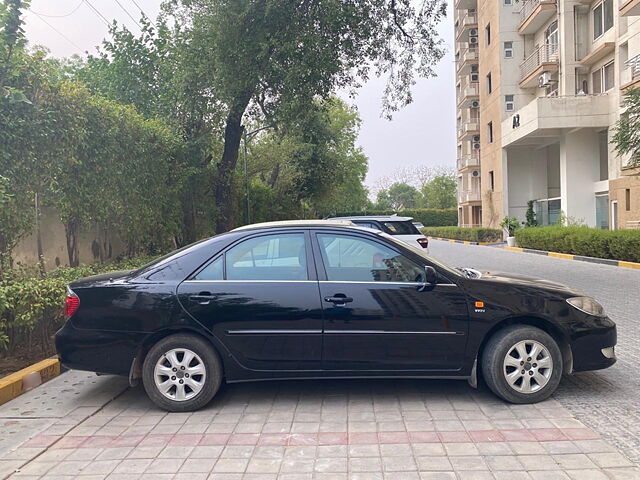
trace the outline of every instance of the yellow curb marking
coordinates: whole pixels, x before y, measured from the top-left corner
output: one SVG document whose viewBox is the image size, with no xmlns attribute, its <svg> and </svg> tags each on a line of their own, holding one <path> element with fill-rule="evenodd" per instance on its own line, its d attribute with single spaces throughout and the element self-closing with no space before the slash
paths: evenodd
<svg viewBox="0 0 640 480">
<path fill-rule="evenodd" d="M 5 403 L 22 394 L 23 390 L 22 380 L 25 376 L 35 372 L 39 372 L 43 383 L 59 375 L 60 373 L 60 361 L 56 358 L 48 358 L 9 375 L 0 379 L 0 405 Z"/>
<path fill-rule="evenodd" d="M 517 252 L 523 252 L 524 250 L 524 249 L 520 247 L 516 247 L 507 246 L 503 247 L 507 250 Z"/>
<path fill-rule="evenodd" d="M 566 259 L 573 260 L 575 255 L 562 253 L 554 252 L 548 252 L 548 256 L 553 257 Z"/>
<path fill-rule="evenodd" d="M 640 263 L 624 261 L 619 261 L 618 264 L 619 267 L 629 268 L 636 269 L 640 269 Z"/>
</svg>

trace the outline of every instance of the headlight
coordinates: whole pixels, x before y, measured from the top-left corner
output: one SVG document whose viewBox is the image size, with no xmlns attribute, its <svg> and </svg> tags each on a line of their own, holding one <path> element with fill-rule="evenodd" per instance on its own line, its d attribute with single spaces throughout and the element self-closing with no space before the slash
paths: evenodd
<svg viewBox="0 0 640 480">
<path fill-rule="evenodd" d="M 590 315 L 599 316 L 606 316 L 603 307 L 594 299 L 590 297 L 573 297 L 566 300 L 572 306 L 581 311 Z"/>
</svg>

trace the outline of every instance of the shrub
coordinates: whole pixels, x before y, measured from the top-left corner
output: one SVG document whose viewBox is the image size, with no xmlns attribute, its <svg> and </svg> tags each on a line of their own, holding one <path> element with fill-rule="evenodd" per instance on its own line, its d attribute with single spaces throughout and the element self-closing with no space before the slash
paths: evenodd
<svg viewBox="0 0 640 480">
<path fill-rule="evenodd" d="M 430 209 L 408 209 L 397 212 L 390 210 L 362 211 L 358 212 L 344 212 L 333 215 L 338 217 L 343 216 L 378 215 L 390 215 L 395 214 L 402 216 L 412 217 L 414 221 L 422 223 L 425 227 L 440 226 L 455 226 L 458 222 L 458 214 L 456 208 L 446 209 Z"/>
<path fill-rule="evenodd" d="M 51 353 L 53 347 L 51 342 L 52 336 L 63 324 L 63 307 L 67 284 L 82 277 L 117 270 L 125 270 L 137 268 L 148 262 L 151 258 L 137 258 L 111 264 L 97 264 L 85 265 L 73 268 L 67 267 L 60 267 L 42 276 L 38 274 L 37 269 L 32 267 L 24 267 L 3 271 L 0 280 L 0 352 L 7 349 L 11 354 L 17 346 L 25 347 L 30 351 L 37 347 L 41 349 L 43 354 Z"/>
<path fill-rule="evenodd" d="M 451 227 L 434 227 L 430 228 L 422 228 L 422 234 L 429 236 L 439 237 L 476 242 L 499 242 L 502 238 L 502 231 L 499 229 L 495 229 L 479 227 L 475 228 Z"/>
<path fill-rule="evenodd" d="M 519 229 L 516 233 L 516 240 L 519 247 L 585 256 L 636 262 L 640 262 L 640 230 L 604 230 L 585 227 L 573 227 L 551 226 Z"/>
</svg>

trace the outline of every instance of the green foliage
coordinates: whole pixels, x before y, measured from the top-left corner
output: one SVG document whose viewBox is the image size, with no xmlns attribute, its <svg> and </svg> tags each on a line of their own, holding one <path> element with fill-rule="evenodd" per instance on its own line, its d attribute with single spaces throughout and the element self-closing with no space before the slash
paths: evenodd
<svg viewBox="0 0 640 480">
<path fill-rule="evenodd" d="M 530 200 L 527 202 L 526 221 L 525 226 L 528 227 L 534 227 L 538 225 L 535 212 L 534 211 L 534 200 Z"/>
<path fill-rule="evenodd" d="M 421 193 L 414 187 L 403 182 L 396 182 L 387 189 L 380 190 L 377 195 L 377 203 L 376 207 L 379 209 L 389 209 L 399 211 L 418 207 L 421 199 Z"/>
<path fill-rule="evenodd" d="M 332 216 L 349 216 L 372 215 L 390 215 L 397 214 L 400 216 L 412 217 L 414 221 L 422 223 L 426 227 L 452 226 L 457 225 L 457 209 L 409 209 L 399 212 L 392 210 L 356 210 L 339 212 Z"/>
<path fill-rule="evenodd" d="M 551 226 L 549 227 L 542 227 L 519 229 L 516 233 L 516 239 L 519 246 L 532 249 L 608 259 L 613 259 L 636 262 L 640 262 L 640 230 L 605 230 L 576 226 L 565 227 L 559 226 Z"/>
<path fill-rule="evenodd" d="M 628 91 L 624 97 L 623 106 L 626 110 L 620 117 L 614 129 L 614 134 L 612 138 L 612 142 L 616 150 L 620 154 L 629 158 L 627 166 L 632 167 L 640 167 L 640 89 L 635 88 Z"/>
<path fill-rule="evenodd" d="M 500 226 L 508 231 L 508 235 L 510 236 L 514 236 L 515 231 L 520 227 L 520 223 L 516 217 L 504 217 L 500 224 Z"/>
<path fill-rule="evenodd" d="M 449 174 L 443 174 L 435 177 L 423 186 L 421 193 L 422 197 L 421 204 L 427 208 L 437 208 L 441 209 L 450 208 L 456 208 L 457 204 L 456 192 L 457 188 L 457 184 L 455 175 Z"/>
<path fill-rule="evenodd" d="M 63 325 L 63 307 L 67 284 L 79 278 L 99 273 L 117 270 L 127 270 L 137 268 L 149 262 L 149 257 L 129 260 L 114 264 L 101 264 L 85 265 L 74 268 L 59 268 L 43 276 L 39 275 L 35 268 L 22 268 L 3 271 L 0 277 L 0 351 L 7 350 L 12 351 L 18 345 L 26 345 L 30 347 L 38 343 L 46 355 L 52 353 L 52 335 Z"/>
<path fill-rule="evenodd" d="M 462 227 L 455 227 L 450 227 L 423 228 L 421 231 L 424 235 L 429 236 L 453 239 L 476 242 L 498 242 L 502 240 L 502 231 L 498 229 L 485 228 L 481 227 L 468 228 Z"/>
</svg>

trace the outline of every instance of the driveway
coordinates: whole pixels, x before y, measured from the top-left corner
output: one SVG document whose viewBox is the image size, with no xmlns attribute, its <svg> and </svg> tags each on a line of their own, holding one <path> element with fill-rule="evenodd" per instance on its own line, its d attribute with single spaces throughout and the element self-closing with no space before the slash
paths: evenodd
<svg viewBox="0 0 640 480">
<path fill-rule="evenodd" d="M 496 248 L 432 241 L 432 254 L 454 264 L 538 275 L 577 286 L 600 299 L 620 327 L 619 363 L 609 370 L 566 378 L 557 396 L 538 405 L 518 406 L 505 404 L 484 389 L 474 390 L 461 381 L 367 380 L 266 382 L 225 386 L 211 404 L 200 412 L 185 414 L 166 413 L 153 406 L 140 387 L 128 388 L 124 379 L 71 371 L 0 407 L 0 478 L 93 479 L 316 479 L 543 480 L 640 479 L 637 463 L 640 431 L 638 416 L 638 374 L 630 367 L 638 357 L 638 328 L 631 314 L 639 309 L 640 272 L 506 251 Z"/>
</svg>

